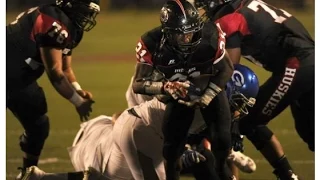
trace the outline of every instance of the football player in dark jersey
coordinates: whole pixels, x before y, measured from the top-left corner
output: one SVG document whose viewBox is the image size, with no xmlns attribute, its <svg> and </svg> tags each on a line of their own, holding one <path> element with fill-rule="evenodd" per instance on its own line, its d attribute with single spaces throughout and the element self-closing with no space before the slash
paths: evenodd
<svg viewBox="0 0 320 180">
<path fill-rule="evenodd" d="M 271 77 L 260 87 L 255 106 L 250 109 L 250 114 L 241 120 L 239 125 L 241 133 L 245 135 L 266 158 L 275 169 L 274 173 L 282 180 L 287 179 L 298 179 L 292 171 L 281 145 L 270 129 L 266 126 L 268 122 L 281 113 L 289 104 L 292 108 L 297 131 L 300 136 L 308 145 L 310 150 L 314 152 L 314 45 L 314 41 L 301 23 L 292 15 L 285 10 L 279 9 L 260 0 L 196 0 L 194 5 L 198 8 L 203 8 L 207 17 L 219 25 L 226 34 L 226 48 L 233 63 L 239 63 L 241 56 L 272 73 Z M 298 118 L 305 112 L 312 114 L 307 118 Z"/>
<path fill-rule="evenodd" d="M 45 95 L 43 89 L 37 84 L 37 79 L 41 77 L 44 71 L 47 73 L 50 81 L 58 93 L 74 105 L 79 115 L 81 120 L 86 120 L 92 110 L 91 106 L 93 102 L 91 93 L 81 89 L 81 87 L 77 82 L 71 66 L 71 59 L 72 49 L 76 47 L 80 42 L 84 31 L 90 31 L 96 24 L 95 18 L 100 11 L 99 0 L 57 0 L 55 4 L 48 4 L 35 7 L 23 12 L 17 16 L 16 20 L 6 26 L 6 86 L 6 98 L 7 108 L 16 116 L 26 131 L 20 137 L 20 145 L 21 149 L 25 154 L 23 158 L 23 166 L 21 169 L 23 173 L 26 167 L 37 165 L 39 157 L 45 141 L 49 133 L 49 120 L 47 116 L 47 105 Z M 22 172 L 16 178 L 19 179 Z"/>
<path fill-rule="evenodd" d="M 211 141 L 215 146 L 215 156 L 217 160 L 217 171 L 222 179 L 228 179 L 232 173 L 223 172 L 227 157 L 231 148 L 231 139 L 230 132 L 231 116 L 227 98 L 224 88 L 231 76 L 233 71 L 233 66 L 225 51 L 224 44 L 224 34 L 219 27 L 214 24 L 208 24 L 204 27 L 196 8 L 185 0 L 170 0 L 165 3 L 161 10 L 160 15 L 161 26 L 155 28 L 145 33 L 141 38 L 137 45 L 136 50 L 137 63 L 132 88 L 135 93 L 151 95 L 157 95 L 161 100 L 167 104 L 166 107 L 163 126 L 164 142 L 163 154 L 166 161 L 166 174 L 168 180 L 179 179 L 180 168 L 178 164 L 178 160 L 183 151 L 188 131 L 194 116 L 194 107 L 201 107 L 202 114 L 208 126 L 215 135 Z M 192 81 L 202 76 L 208 75 L 207 81 L 203 80 L 199 85 L 193 85 Z M 193 94 L 197 94 L 198 87 L 204 91 L 198 92 L 197 98 L 188 98 Z M 201 85 L 205 87 L 200 88 Z"/>
</svg>

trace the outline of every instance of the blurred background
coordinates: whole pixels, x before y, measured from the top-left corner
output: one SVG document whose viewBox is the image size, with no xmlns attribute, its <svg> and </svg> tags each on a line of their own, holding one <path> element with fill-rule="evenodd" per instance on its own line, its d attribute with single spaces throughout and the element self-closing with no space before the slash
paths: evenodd
<svg viewBox="0 0 320 180">
<path fill-rule="evenodd" d="M 86 32 L 81 43 L 73 52 L 73 68 L 83 89 L 92 91 L 95 101 L 92 117 L 103 114 L 110 115 L 126 108 L 125 93 L 134 70 L 135 62 L 135 50 L 136 44 L 142 34 L 150 29 L 159 25 L 159 10 L 165 0 L 101 0 L 101 12 L 97 18 L 97 25 L 91 32 Z M 74 108 L 70 103 L 58 95 L 50 83 L 45 74 L 38 82 L 44 89 L 47 97 L 48 109 L 51 125 L 51 130 L 42 153 L 39 166 L 47 172 L 64 172 L 73 170 L 68 155 L 66 148 L 70 146 L 79 128 L 80 121 Z M 314 153 L 309 152 L 306 145 L 296 134 L 290 110 L 288 109 L 270 123 L 271 128 L 280 140 L 289 159 L 296 172 L 306 180 L 314 180 L 315 176 L 314 159 Z M 21 153 L 19 145 L 19 137 L 23 130 L 18 122 L 13 116 L 11 112 L 7 110 L 6 129 L 6 179 L 13 179 L 19 172 L 16 167 L 21 166 Z M 268 3 L 283 8 L 296 17 L 303 23 L 314 38 L 314 0 L 264 0 Z M 241 180 L 266 180 L 275 179 L 270 166 L 249 142 L 245 139 L 245 153 L 253 158 L 257 164 L 257 171 L 252 174 L 241 174 Z M 54 0 L 6 0 L 6 24 L 12 22 L 19 13 L 31 7 L 46 3 L 54 3 Z M 270 74 L 242 59 L 242 63 L 253 69 L 257 74 L 261 84 L 267 79 Z M 186 177 L 182 180 L 191 179 Z"/>
<path fill-rule="evenodd" d="M 162 5 L 164 1 L 165 0 L 100 0 L 102 9 L 111 10 L 118 10 L 130 8 L 147 9 L 159 9 Z M 274 5 L 278 7 L 281 7 L 294 8 L 298 10 L 303 10 L 308 7 L 313 6 L 314 6 L 314 0 L 266 0 L 266 3 L 267 2 Z M 10 10 L 20 8 L 30 7 L 35 6 L 42 3 L 51 3 L 56 1 L 54 0 L 6 0 L 7 4 L 7 10 Z"/>
</svg>

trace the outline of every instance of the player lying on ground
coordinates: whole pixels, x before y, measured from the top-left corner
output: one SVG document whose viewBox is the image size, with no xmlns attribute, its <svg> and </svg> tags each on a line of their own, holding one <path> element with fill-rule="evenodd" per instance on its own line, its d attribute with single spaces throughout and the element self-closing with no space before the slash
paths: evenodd
<svg viewBox="0 0 320 180">
<path fill-rule="evenodd" d="M 53 174 L 44 172 L 35 167 L 30 168 L 24 180 L 34 180 L 38 179 L 47 180 L 79 178 L 83 178 L 84 174 L 90 175 L 92 179 L 96 178 L 102 174 L 101 179 L 153 179 L 155 178 L 164 179 L 165 176 L 163 167 L 161 150 L 162 142 L 161 126 L 165 105 L 156 99 L 152 99 L 139 105 L 124 111 L 118 119 L 115 115 L 113 118 L 106 116 L 100 116 L 87 122 L 81 124 L 81 128 L 77 134 L 73 143 L 72 147 L 69 148 L 69 152 L 73 166 L 77 172 L 69 173 Z M 187 168 L 192 166 L 201 160 L 205 160 L 200 154 L 189 149 L 182 155 L 182 161 L 183 167 Z M 246 86 L 239 89 L 242 93 L 246 94 L 246 91 L 250 92 L 248 88 L 253 88 L 253 86 Z M 234 94 L 234 96 L 238 96 L 233 89 L 227 91 Z M 113 128 L 111 119 L 117 119 Z M 93 167 L 89 171 L 83 172 L 89 167 Z M 240 161 L 236 163 L 244 163 Z M 95 169 L 100 173 L 96 173 Z"/>
<path fill-rule="evenodd" d="M 243 102 L 249 103 L 249 98 L 254 98 L 258 92 L 259 87 L 259 83 L 257 77 L 253 71 L 249 68 L 243 65 L 238 64 L 234 66 L 235 70 L 232 76 L 232 78 L 229 82 L 227 88 L 227 92 L 229 100 L 230 106 L 232 109 L 232 111 L 237 110 L 239 111 L 241 116 L 236 117 L 239 119 L 248 113 L 246 107 L 240 108 L 240 105 L 243 105 Z M 229 163 L 233 162 L 238 168 L 244 172 L 250 173 L 254 171 L 256 167 L 254 161 L 240 152 L 232 150 L 228 157 Z M 193 122 L 189 131 L 189 136 L 188 141 L 194 141 L 190 139 L 199 139 L 199 137 L 204 137 L 198 135 L 200 131 L 204 130 L 206 127 L 199 110 L 196 110 L 195 115 Z M 133 92 L 132 87 L 132 78 L 125 95 L 127 100 L 128 106 L 131 107 L 138 105 L 144 102 L 152 99 L 152 96 L 137 94 Z M 237 143 L 239 139 L 238 136 L 234 136 L 232 141 L 234 146 L 240 145 Z M 232 165 L 233 174 L 238 178 L 238 173 L 237 169 Z M 243 96 L 239 95 L 243 93 Z M 236 150 L 241 149 L 240 147 Z M 203 153 L 208 153 L 206 152 L 200 152 Z"/>
<path fill-rule="evenodd" d="M 282 180 L 286 180 L 299 179 L 292 169 L 286 157 L 283 149 L 279 141 L 270 129 L 266 126 L 270 121 L 276 117 L 285 109 L 290 105 L 294 119 L 295 127 L 299 136 L 307 143 L 310 150 L 314 151 L 314 82 L 314 41 L 302 23 L 297 20 L 293 15 L 282 9 L 277 8 L 260 0 L 195 0 L 196 7 L 205 9 L 205 15 L 209 18 L 208 23 L 214 23 L 218 24 L 226 34 L 226 49 L 230 57 L 234 64 L 239 63 L 241 56 L 253 63 L 272 73 L 268 80 L 260 87 L 255 107 L 249 109 L 250 114 L 240 121 L 239 127 L 242 134 L 244 134 L 263 155 L 274 169 L 274 173 Z"/>
<path fill-rule="evenodd" d="M 67 179 L 82 179 L 87 172 L 87 179 L 100 179 L 96 177 L 98 176 L 102 179 L 117 180 L 126 180 L 131 179 L 142 180 L 157 179 L 166 180 L 162 154 L 163 137 L 161 129 L 163 120 L 164 110 L 164 104 L 159 101 L 155 98 L 140 105 L 124 110 L 119 117 L 114 116 L 114 125 L 111 117 L 103 115 L 88 121 L 81 124 L 81 128 L 75 138 L 72 147 L 68 148 L 72 164 L 77 172 L 56 174 L 46 173 L 34 166 L 28 169 L 26 174 L 23 180 L 33 180 L 40 179 L 44 180 Z M 186 167 L 205 159 L 202 155 L 189 149 L 184 157 L 183 155 L 182 164 Z M 85 171 L 91 166 L 91 171 Z"/>
</svg>

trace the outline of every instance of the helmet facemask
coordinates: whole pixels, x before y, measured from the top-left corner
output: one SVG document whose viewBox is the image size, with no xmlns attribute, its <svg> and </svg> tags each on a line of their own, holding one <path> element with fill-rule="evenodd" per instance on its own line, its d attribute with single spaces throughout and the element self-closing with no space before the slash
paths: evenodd
<svg viewBox="0 0 320 180">
<path fill-rule="evenodd" d="M 185 55 L 193 53 L 197 48 L 201 41 L 202 37 L 202 31 L 203 23 L 201 23 L 201 24 L 189 30 L 184 30 L 180 28 L 178 29 L 164 29 L 164 32 L 167 40 L 170 46 L 176 51 L 180 53 Z"/>
<path fill-rule="evenodd" d="M 241 93 L 237 91 L 233 91 L 235 92 L 230 96 L 229 103 L 231 105 L 233 113 L 234 111 L 238 111 L 237 114 L 236 118 L 235 116 L 234 118 L 239 119 L 249 114 L 247 107 L 253 107 L 256 101 L 256 99 L 252 97 L 248 98 L 244 95 Z"/>
</svg>

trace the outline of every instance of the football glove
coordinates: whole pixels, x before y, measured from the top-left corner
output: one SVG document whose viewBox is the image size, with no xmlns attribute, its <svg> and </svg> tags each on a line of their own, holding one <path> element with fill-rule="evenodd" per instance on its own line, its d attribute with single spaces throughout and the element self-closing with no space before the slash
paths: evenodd
<svg viewBox="0 0 320 180">
<path fill-rule="evenodd" d="M 204 108 L 207 107 L 215 96 L 222 91 L 218 86 L 211 82 L 210 82 L 203 95 L 196 99 L 190 100 L 192 101 L 179 100 L 178 102 L 187 106 L 192 107 L 200 107 Z"/>
<path fill-rule="evenodd" d="M 187 149 L 187 151 L 186 149 L 181 157 L 182 164 L 183 168 L 189 168 L 193 166 L 194 165 L 206 160 L 206 159 L 203 155 L 196 151 L 191 149 Z"/>
<path fill-rule="evenodd" d="M 188 92 L 188 88 L 190 87 L 190 82 L 188 81 L 181 82 L 179 81 L 172 81 L 174 82 L 169 81 L 167 82 L 165 82 L 163 88 L 166 94 L 167 94 L 173 97 L 175 100 L 179 98 L 184 98 L 186 97 Z"/>
</svg>

